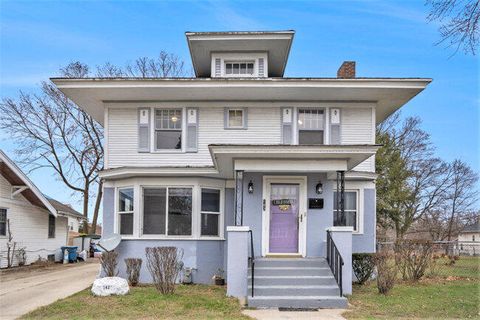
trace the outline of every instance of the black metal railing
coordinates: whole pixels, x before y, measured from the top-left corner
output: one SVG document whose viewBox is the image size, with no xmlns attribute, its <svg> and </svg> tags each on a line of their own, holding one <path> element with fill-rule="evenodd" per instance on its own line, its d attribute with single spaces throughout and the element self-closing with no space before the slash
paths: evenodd
<svg viewBox="0 0 480 320">
<path fill-rule="evenodd" d="M 327 260 L 331 270 L 338 285 L 340 290 L 340 296 L 343 296 L 342 273 L 343 266 L 344 264 L 342 256 L 337 248 L 333 239 L 330 231 L 327 231 Z"/>
<path fill-rule="evenodd" d="M 249 258 L 248 258 L 251 270 L 251 295 L 253 298 L 254 294 L 254 278 L 255 262 L 254 247 L 253 238 L 253 234 L 252 230 L 249 230 L 250 238 L 250 253 Z"/>
</svg>

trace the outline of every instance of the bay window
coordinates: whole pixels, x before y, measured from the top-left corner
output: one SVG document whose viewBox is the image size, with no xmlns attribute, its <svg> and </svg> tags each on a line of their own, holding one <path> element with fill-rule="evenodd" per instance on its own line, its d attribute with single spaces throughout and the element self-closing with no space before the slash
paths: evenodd
<svg viewBox="0 0 480 320">
<path fill-rule="evenodd" d="M 119 216 L 119 228 L 120 234 L 125 235 L 133 235 L 133 226 L 134 204 L 134 192 L 133 188 L 122 188 L 118 190 L 118 207 L 117 211 Z"/>
<path fill-rule="evenodd" d="M 358 231 L 358 225 L 357 221 L 358 217 L 358 191 L 344 191 L 344 215 L 342 215 L 341 211 L 337 204 L 337 197 L 338 193 L 334 191 L 334 226 L 346 226 L 353 227 L 354 231 Z"/>
<path fill-rule="evenodd" d="M 201 236 L 219 236 L 220 214 L 220 190 L 207 188 L 201 188 Z"/>
<path fill-rule="evenodd" d="M 182 150 L 182 109 L 155 109 L 155 150 Z"/>
<path fill-rule="evenodd" d="M 303 145 L 324 145 L 324 129 L 325 125 L 324 110 L 320 109 L 299 109 L 298 114 L 298 144 Z"/>
</svg>

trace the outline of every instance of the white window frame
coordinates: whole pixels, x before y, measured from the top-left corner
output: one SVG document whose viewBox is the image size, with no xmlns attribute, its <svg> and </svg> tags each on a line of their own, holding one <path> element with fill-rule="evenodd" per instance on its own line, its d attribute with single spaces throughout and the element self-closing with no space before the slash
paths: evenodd
<svg viewBox="0 0 480 320">
<path fill-rule="evenodd" d="M 328 137 L 327 132 L 328 123 L 327 118 L 328 113 L 327 112 L 327 108 L 321 107 L 297 107 L 296 106 L 294 116 L 295 114 L 294 120 L 295 128 L 296 140 L 296 144 L 300 146 L 300 131 L 319 131 L 317 130 L 310 130 L 300 129 L 299 122 L 298 124 L 299 119 L 299 115 L 301 110 L 322 110 L 323 112 L 323 126 L 324 124 L 323 133 L 323 144 L 321 145 L 327 145 L 329 144 L 327 140 Z"/>
<path fill-rule="evenodd" d="M 5 210 L 5 235 L 1 235 L 0 233 L 0 239 L 5 238 L 7 238 L 8 230 L 7 231 L 8 225 L 7 223 L 8 217 L 9 208 L 4 207 L 0 207 L 1 210 Z"/>
<path fill-rule="evenodd" d="M 133 236 L 135 233 L 135 214 L 136 200 L 135 202 L 136 194 L 135 187 L 133 186 L 124 186 L 117 188 L 116 192 L 115 203 L 115 213 L 117 217 L 116 230 L 117 228 L 118 234 L 119 234 L 123 235 L 121 236 L 129 237 Z M 120 191 L 127 189 L 132 189 L 133 193 L 133 200 L 132 198 L 133 210 L 131 211 L 120 211 L 119 205 L 120 197 Z M 132 221 L 133 219 L 132 226 L 132 233 L 130 234 L 122 234 L 120 233 L 121 229 L 121 216 L 119 216 L 123 214 L 132 214 Z"/>
<path fill-rule="evenodd" d="M 362 214 L 363 216 L 363 211 L 361 207 L 362 204 L 363 206 L 363 201 L 360 201 L 360 198 L 363 193 L 361 189 L 346 189 L 343 191 L 348 192 L 355 192 L 356 196 L 356 229 L 353 230 L 353 234 L 363 234 L 363 225 L 361 224 L 363 220 L 360 216 Z M 333 227 L 338 228 L 351 228 L 351 226 L 336 226 L 332 225 Z M 332 204 L 333 212 L 334 216 L 335 214 L 338 209 L 338 207 L 336 211 L 334 208 L 335 208 L 335 203 Z M 337 193 L 337 190 L 333 190 L 332 200 L 334 201 L 335 197 L 335 193 Z M 351 212 L 355 210 L 349 210 L 345 209 L 345 213 L 346 212 L 350 211 Z"/>
<path fill-rule="evenodd" d="M 155 153 L 184 153 L 186 149 L 185 143 L 186 141 L 186 124 L 187 126 L 186 119 L 186 107 L 153 107 L 151 110 L 151 124 L 152 122 L 151 131 L 151 149 Z M 156 122 L 156 110 L 181 110 L 181 149 L 157 149 L 157 136 L 156 131 L 157 133 Z M 177 131 L 176 129 L 171 131 Z"/>
<path fill-rule="evenodd" d="M 225 77 L 257 77 L 258 72 L 257 67 L 257 61 L 256 59 L 254 60 L 224 60 L 223 66 L 224 74 Z M 248 65 L 249 64 L 253 64 L 253 71 L 251 74 L 245 73 L 246 74 L 237 73 L 239 74 L 233 73 L 233 66 L 232 69 L 232 73 L 228 74 L 227 71 L 227 64 L 240 64 L 238 65 L 244 64 Z M 239 72 L 240 70 L 240 65 L 239 67 Z"/>
<path fill-rule="evenodd" d="M 225 129 L 240 130 L 241 130 L 247 129 L 247 120 L 246 118 L 248 115 L 246 108 L 242 108 L 240 107 L 236 108 L 232 108 L 228 107 L 225 111 L 226 115 L 225 116 Z M 242 124 L 239 126 L 230 126 L 230 111 L 241 111 L 242 115 Z"/>
<path fill-rule="evenodd" d="M 204 238 L 210 238 L 214 239 L 223 238 L 224 220 L 224 189 L 216 187 L 212 187 L 201 185 L 199 187 L 200 198 L 199 196 L 199 219 L 198 217 L 199 225 L 199 237 Z M 219 212 L 203 211 L 201 206 L 202 202 L 202 190 L 204 189 L 219 190 Z M 202 214 L 213 214 L 218 215 L 218 228 L 219 228 L 217 236 L 207 235 L 201 235 L 201 228 Z"/>
<path fill-rule="evenodd" d="M 195 213 L 195 202 L 199 202 L 198 201 L 195 196 L 195 185 L 140 185 L 141 194 L 140 201 L 141 201 L 140 220 L 140 236 L 144 238 L 162 238 L 169 239 L 173 238 L 177 239 L 181 238 L 190 239 L 194 237 L 195 233 L 196 224 Z M 169 214 L 168 210 L 169 204 L 169 189 L 191 189 L 192 193 L 192 202 L 191 225 L 191 235 L 169 235 L 168 232 Z M 143 191 L 146 189 L 166 189 L 166 193 L 165 224 L 165 234 L 144 234 L 143 230 L 144 218 L 144 195 Z"/>
</svg>

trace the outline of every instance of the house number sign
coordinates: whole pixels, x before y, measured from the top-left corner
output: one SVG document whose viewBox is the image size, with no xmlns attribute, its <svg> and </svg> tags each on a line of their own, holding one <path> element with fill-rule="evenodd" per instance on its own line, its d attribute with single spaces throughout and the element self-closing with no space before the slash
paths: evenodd
<svg viewBox="0 0 480 320">
<path fill-rule="evenodd" d="M 272 205 L 277 206 L 278 206 L 281 211 L 284 212 L 290 209 L 291 205 L 291 199 L 274 199 L 276 200 L 272 200 Z"/>
</svg>

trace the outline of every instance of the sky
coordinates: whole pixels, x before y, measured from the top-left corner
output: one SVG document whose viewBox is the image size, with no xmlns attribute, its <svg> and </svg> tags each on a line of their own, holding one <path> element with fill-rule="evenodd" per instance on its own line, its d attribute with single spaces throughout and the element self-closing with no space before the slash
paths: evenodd
<svg viewBox="0 0 480 320">
<path fill-rule="evenodd" d="M 190 68 L 191 63 L 184 31 L 296 30 L 285 76 L 295 77 L 334 77 L 343 60 L 357 61 L 357 77 L 418 77 L 433 78 L 433 82 L 420 94 L 402 108 L 402 117 L 417 116 L 422 119 L 422 128 L 430 134 L 438 156 L 447 161 L 460 159 L 468 163 L 474 170 L 479 171 L 479 58 L 436 44 L 439 40 L 438 23 L 428 23 L 426 19 L 429 9 L 422 0 L 400 1 L 168 1 L 0 1 L 0 98 L 17 97 L 19 90 L 31 93 L 37 92 L 40 82 L 58 74 L 58 69 L 72 61 L 80 61 L 94 67 L 108 61 L 119 66 L 138 57 L 154 57 L 162 50 L 174 53 L 182 58 Z M 70 204 L 81 212 L 81 199 L 55 178 L 51 170 L 44 169 L 31 173 L 30 178 L 47 195 Z M 13 159 L 16 145 L 5 133 L 0 131 L 0 147 Z"/>
</svg>

